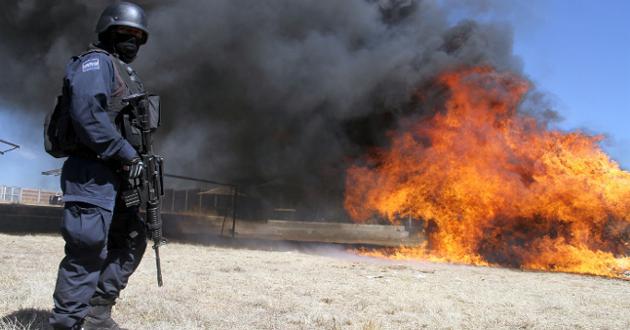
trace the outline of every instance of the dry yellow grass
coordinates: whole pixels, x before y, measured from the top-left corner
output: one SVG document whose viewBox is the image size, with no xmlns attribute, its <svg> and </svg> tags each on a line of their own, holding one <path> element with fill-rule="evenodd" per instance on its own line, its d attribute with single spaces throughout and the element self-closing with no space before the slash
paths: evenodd
<svg viewBox="0 0 630 330">
<path fill-rule="evenodd" d="M 119 323 L 131 329 L 414 329 L 428 328 L 477 329 L 517 328 L 532 329 L 630 329 L 630 282 L 577 275 L 525 272 L 512 270 L 438 264 L 389 262 L 355 257 L 336 250 L 325 251 L 326 255 L 307 254 L 295 251 L 273 251 L 179 244 L 170 244 L 162 250 L 165 287 L 156 288 L 152 251 L 148 251 L 143 262 L 116 306 L 114 314 Z M 59 236 L 13 236 L 0 234 L 0 325 L 0 329 L 41 329 L 50 307 L 57 265 L 62 256 L 63 242 Z"/>
</svg>

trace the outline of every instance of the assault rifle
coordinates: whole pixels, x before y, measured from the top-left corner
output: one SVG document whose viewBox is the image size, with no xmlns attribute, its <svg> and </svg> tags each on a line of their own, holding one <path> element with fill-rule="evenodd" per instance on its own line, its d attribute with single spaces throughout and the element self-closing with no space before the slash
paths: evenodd
<svg viewBox="0 0 630 330">
<path fill-rule="evenodd" d="M 146 223 L 155 253 L 158 287 L 163 285 L 162 278 L 159 248 L 167 242 L 162 236 L 162 220 L 160 212 L 161 200 L 164 194 L 163 187 L 163 157 L 154 154 L 153 147 L 153 130 L 159 125 L 159 100 L 155 96 L 150 96 L 145 93 L 136 93 L 125 98 L 122 100 L 132 106 L 134 117 L 131 124 L 140 129 L 141 143 L 139 154 L 144 167 L 141 176 L 137 179 L 130 180 L 131 189 L 123 193 L 123 198 L 127 206 L 135 206 L 140 205 L 145 211 Z"/>
</svg>

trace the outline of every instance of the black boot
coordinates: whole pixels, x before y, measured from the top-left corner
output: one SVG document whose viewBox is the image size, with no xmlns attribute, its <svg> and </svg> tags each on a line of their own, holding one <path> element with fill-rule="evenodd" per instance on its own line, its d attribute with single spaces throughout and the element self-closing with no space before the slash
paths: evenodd
<svg viewBox="0 0 630 330">
<path fill-rule="evenodd" d="M 90 309 L 84 320 L 83 329 L 86 330 L 125 330 L 118 326 L 118 325 L 111 317 L 112 308 L 115 303 L 115 299 L 107 299 L 99 297 L 95 297 L 90 300 Z"/>
<path fill-rule="evenodd" d="M 53 326 L 51 326 L 53 330 L 84 330 L 83 326 L 84 320 L 82 320 L 78 322 L 73 326 L 69 328 L 65 327 Z M 45 328 L 45 329 L 49 329 L 50 327 L 49 328 Z"/>
</svg>

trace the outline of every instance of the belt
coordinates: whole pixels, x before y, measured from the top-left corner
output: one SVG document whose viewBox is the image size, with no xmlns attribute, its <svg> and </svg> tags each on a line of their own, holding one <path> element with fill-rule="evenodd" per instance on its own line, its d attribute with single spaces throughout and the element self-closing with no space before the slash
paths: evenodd
<svg viewBox="0 0 630 330">
<path fill-rule="evenodd" d="M 85 159 L 98 161 L 103 163 L 115 171 L 120 169 L 121 163 L 120 161 L 114 159 L 110 159 L 104 160 L 98 156 L 95 152 L 85 147 L 79 148 L 71 153 L 69 155 L 79 157 Z"/>
<path fill-rule="evenodd" d="M 69 155 L 74 156 L 76 156 L 87 159 L 92 160 L 101 160 L 101 158 L 94 152 L 88 149 L 81 148 L 74 151 Z"/>
</svg>

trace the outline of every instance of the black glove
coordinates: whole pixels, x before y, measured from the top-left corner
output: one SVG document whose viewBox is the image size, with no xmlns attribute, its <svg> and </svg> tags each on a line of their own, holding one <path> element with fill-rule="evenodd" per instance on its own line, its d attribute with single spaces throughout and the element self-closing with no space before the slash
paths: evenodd
<svg viewBox="0 0 630 330">
<path fill-rule="evenodd" d="M 127 178 L 130 179 L 135 179 L 140 177 L 144 168 L 144 164 L 140 158 L 136 157 L 129 162 L 124 164 L 123 167 L 123 171 L 127 174 Z"/>
</svg>

